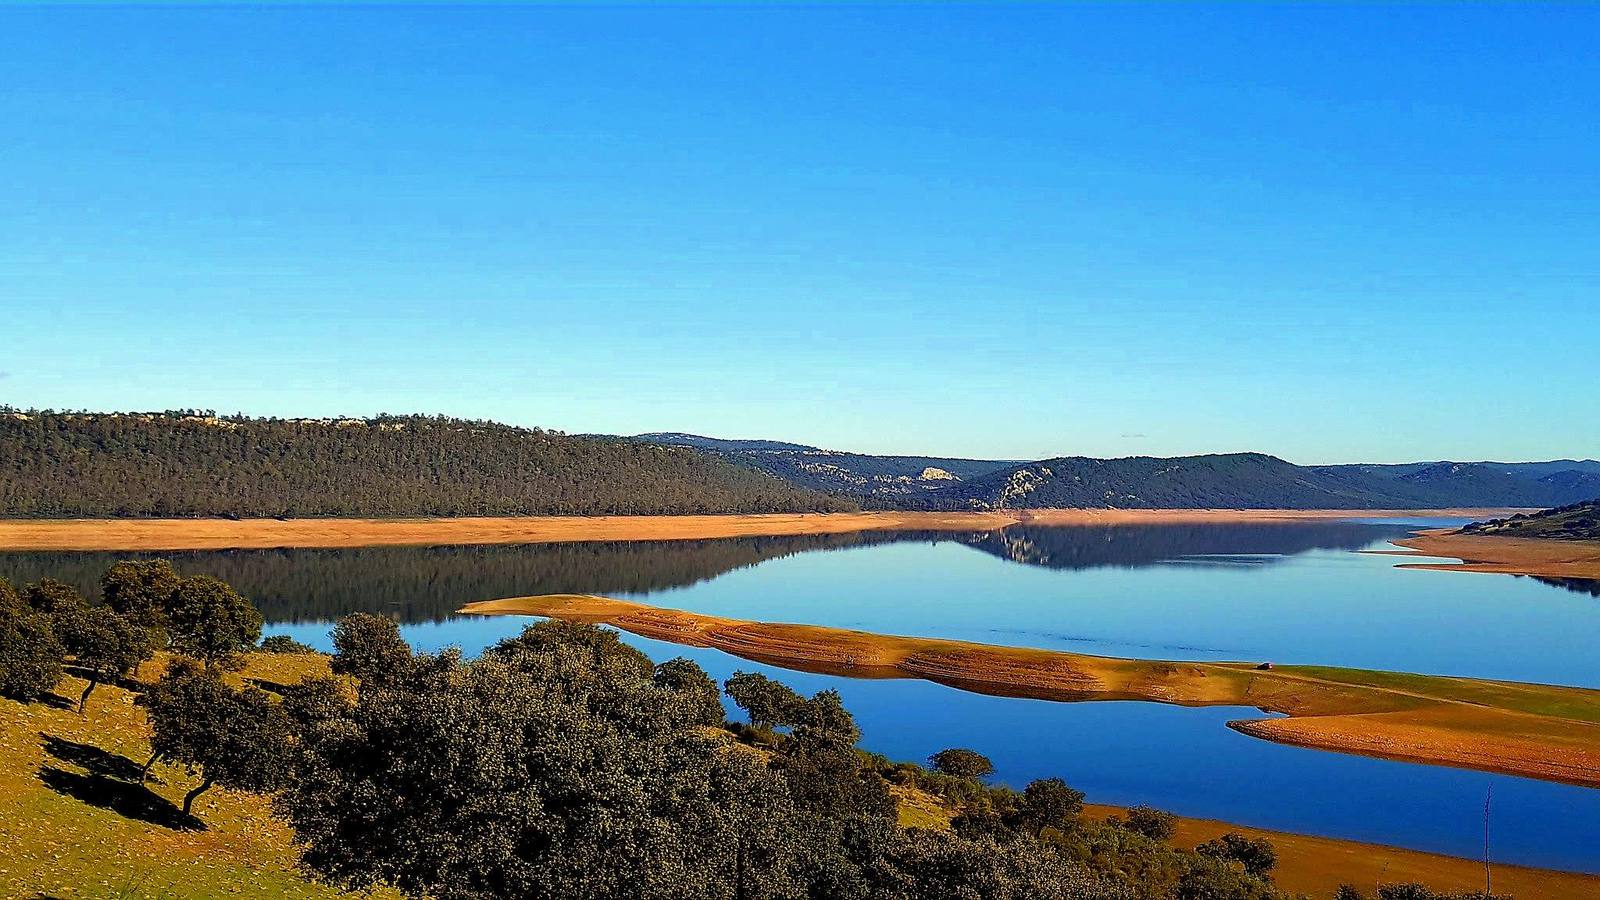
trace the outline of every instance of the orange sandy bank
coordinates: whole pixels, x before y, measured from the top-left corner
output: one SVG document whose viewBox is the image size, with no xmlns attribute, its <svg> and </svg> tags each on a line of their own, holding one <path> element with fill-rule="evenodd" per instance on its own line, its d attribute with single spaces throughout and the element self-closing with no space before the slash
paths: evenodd
<svg viewBox="0 0 1600 900">
<path fill-rule="evenodd" d="M 1483 518 L 1509 513 L 1503 509 L 1445 509 L 1437 510 L 1036 510 L 980 512 L 865 512 L 857 513 L 665 516 L 424 518 L 396 520 L 360 519 L 146 519 L 0 520 L 0 550 L 179 550 L 343 547 L 399 545 L 499 544 L 613 540 L 667 540 L 838 533 L 871 530 L 985 530 L 1023 523 L 1058 525 L 1233 522 L 1296 519 L 1332 519 L 1377 516 L 1426 515 Z"/>
<path fill-rule="evenodd" d="M 1464 562 L 1456 564 L 1426 563 L 1405 564 L 1401 567 L 1437 570 L 1532 575 L 1549 577 L 1600 579 L 1600 542 L 1529 538 L 1495 535 L 1469 535 L 1445 528 L 1422 532 L 1394 543 L 1417 551 L 1420 555 L 1457 558 Z"/>
<path fill-rule="evenodd" d="M 608 624 L 644 637 L 718 649 L 744 658 L 798 670 L 866 677 L 915 677 L 981 693 L 1062 701 L 1141 700 L 1195 706 L 1252 706 L 1288 717 L 1230 722 L 1238 732 L 1278 742 L 1416 762 L 1464 767 L 1600 787 L 1600 690 L 1323 667 L 1281 666 L 1264 670 L 1247 663 L 1207 663 L 1125 659 L 938 639 L 887 635 L 817 626 L 758 622 L 710 616 L 588 595 L 548 595 L 471 603 L 462 613 L 532 615 Z"/>
<path fill-rule="evenodd" d="M 1278 852 L 1278 863 L 1272 875 L 1277 886 L 1291 893 L 1330 899 L 1339 884 L 1349 883 L 1371 894 L 1375 884 L 1422 883 L 1437 891 L 1464 892 L 1483 889 L 1483 861 L 1331 838 L 1251 828 L 1213 820 L 1179 818 L 1174 843 L 1187 849 L 1231 831 L 1269 840 Z M 1540 900 L 1586 900 L 1600 896 L 1600 876 L 1496 864 L 1492 867 L 1495 893 Z M 1118 807 L 1088 805 L 1085 812 L 1096 819 L 1122 813 Z"/>
</svg>

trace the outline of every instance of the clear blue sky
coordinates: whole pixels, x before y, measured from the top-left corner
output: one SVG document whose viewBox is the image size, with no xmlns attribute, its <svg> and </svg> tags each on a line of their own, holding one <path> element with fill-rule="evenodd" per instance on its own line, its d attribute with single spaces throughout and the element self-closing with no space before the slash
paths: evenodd
<svg viewBox="0 0 1600 900">
<path fill-rule="evenodd" d="M 1600 456 L 1600 7 L 1437 5 L 1416 8 L 1106 7 L 227 9 L 3 8 L 0 27 L 0 400 L 21 406 L 138 409 L 193 407 L 282 415 L 442 412 L 580 432 L 682 431 L 795 440 L 866 451 L 1017 457 L 1265 450 L 1299 462 Z"/>
</svg>

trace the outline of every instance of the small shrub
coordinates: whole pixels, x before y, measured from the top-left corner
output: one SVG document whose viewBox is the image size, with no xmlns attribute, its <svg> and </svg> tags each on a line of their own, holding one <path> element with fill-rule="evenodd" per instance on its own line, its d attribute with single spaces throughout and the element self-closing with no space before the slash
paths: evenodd
<svg viewBox="0 0 1600 900">
<path fill-rule="evenodd" d="M 260 642 L 260 649 L 264 652 L 278 654 L 294 654 L 315 653 L 315 649 L 294 639 L 288 635 L 279 634 L 266 637 Z"/>
<path fill-rule="evenodd" d="M 1250 838 L 1237 832 L 1230 832 L 1200 845 L 1195 849 L 1198 854 L 1222 860 L 1239 862 L 1250 875 L 1261 876 L 1271 871 L 1276 865 L 1276 852 L 1271 843 L 1263 839 Z"/>
<path fill-rule="evenodd" d="M 933 769 L 942 774 L 963 778 L 982 778 L 994 773 L 994 766 L 988 758 L 974 750 L 963 748 L 947 748 L 936 753 L 929 757 L 929 762 Z"/>
<path fill-rule="evenodd" d="M 1117 821 L 1117 825 L 1158 841 L 1169 841 L 1176 833 L 1176 817 L 1170 813 L 1146 806 L 1135 806 L 1128 810 L 1126 816 Z"/>
</svg>

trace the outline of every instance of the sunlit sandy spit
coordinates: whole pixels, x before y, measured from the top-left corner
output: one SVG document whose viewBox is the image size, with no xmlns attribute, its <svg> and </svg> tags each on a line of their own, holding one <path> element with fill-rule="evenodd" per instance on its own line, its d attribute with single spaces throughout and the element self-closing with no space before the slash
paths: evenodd
<svg viewBox="0 0 1600 900">
<path fill-rule="evenodd" d="M 1483 889 L 1483 861 L 1349 840 L 1263 829 L 1207 819 L 1178 817 L 1174 844 L 1188 849 L 1232 831 L 1270 840 L 1278 854 L 1278 864 L 1273 872 L 1273 880 L 1282 890 L 1326 898 L 1339 883 L 1367 886 L 1379 883 L 1421 882 L 1436 891 L 1470 891 Z M 1600 876 L 1562 872 L 1494 863 L 1493 884 L 1496 893 L 1545 900 L 1589 900 L 1600 895 Z M 1120 808 L 1090 804 L 1085 813 L 1094 819 L 1123 813 Z"/>
<path fill-rule="evenodd" d="M 460 612 L 484 615 L 531 615 L 610 625 L 647 638 L 716 649 L 754 661 L 804 671 L 864 677 L 920 678 L 979 693 L 1059 701 L 1138 700 L 1193 706 L 1253 706 L 1285 717 L 1233 721 L 1228 725 L 1245 734 L 1277 742 L 1407 761 L 1454 766 L 1600 787 L 1600 690 L 1328 667 L 1126 659 L 940 639 L 881 634 L 811 625 L 761 622 L 713 616 L 590 595 L 561 594 L 468 603 Z"/>
<path fill-rule="evenodd" d="M 1417 551 L 1415 555 L 1461 559 L 1462 563 L 1407 563 L 1401 567 L 1453 571 L 1533 575 L 1546 577 L 1600 579 L 1600 542 L 1516 537 L 1495 534 L 1483 535 L 1463 534 L 1451 529 L 1431 529 L 1393 543 Z"/>
<path fill-rule="evenodd" d="M 0 550 L 198 550 L 538 543 L 601 540 L 669 540 L 840 533 L 871 530 L 988 530 L 1016 524 L 1061 525 L 1210 523 L 1430 516 L 1485 518 L 1508 514 L 1508 509 L 1374 510 L 1309 510 L 1205 509 L 1151 510 L 1054 509 L 957 512 L 883 512 L 665 516 L 476 517 L 396 519 L 321 518 L 309 519 L 116 519 L 0 520 Z"/>
</svg>

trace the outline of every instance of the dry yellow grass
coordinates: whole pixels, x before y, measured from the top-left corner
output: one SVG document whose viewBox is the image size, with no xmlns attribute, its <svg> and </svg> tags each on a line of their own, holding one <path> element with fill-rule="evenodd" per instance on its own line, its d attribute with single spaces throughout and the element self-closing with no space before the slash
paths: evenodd
<svg viewBox="0 0 1600 900">
<path fill-rule="evenodd" d="M 1469 535 L 1446 529 L 1426 530 L 1394 543 L 1412 549 L 1416 554 L 1397 554 L 1456 558 L 1463 561 L 1455 564 L 1423 563 L 1404 564 L 1400 567 L 1448 571 L 1532 575 L 1552 577 L 1600 579 L 1600 542 L 1528 538 L 1499 535 Z"/>
<path fill-rule="evenodd" d="M 1229 723 L 1242 733 L 1278 742 L 1408 761 L 1478 769 L 1600 787 L 1600 690 L 1322 667 L 1280 666 L 1265 671 L 1247 663 L 1207 663 L 1125 659 L 937 639 L 886 635 L 809 625 L 758 622 L 710 616 L 590 595 L 552 595 L 477 602 L 462 608 L 464 613 L 533 615 L 609 624 L 640 636 L 694 646 L 713 647 L 744 658 L 799 670 L 865 677 L 917 677 L 980 693 L 1065 701 L 1134 699 L 1193 706 L 1251 706 L 1290 717 Z"/>
<path fill-rule="evenodd" d="M 228 520 L 224 519 L 0 520 L 0 550 L 188 550 L 260 548 L 529 543 L 598 540 L 664 540 L 835 533 L 869 530 L 985 530 L 1021 523 L 1060 525 L 1188 523 L 1350 518 L 1360 516 L 1439 515 L 1487 518 L 1510 513 L 1507 509 L 1379 510 L 1064 510 L 977 512 L 881 512 L 805 514 L 664 516 L 427 518 L 396 520 L 352 519 Z"/>
<path fill-rule="evenodd" d="M 269 815 L 265 798 L 214 788 L 195 801 L 195 814 L 205 829 L 174 827 L 182 795 L 197 782 L 181 768 L 157 764 L 147 789 L 109 775 L 142 764 L 148 754 L 146 721 L 131 692 L 109 683 L 96 689 L 83 716 L 70 709 L 44 703 L 22 704 L 0 698 L 0 848 L 0 896 L 211 898 L 230 895 L 288 898 L 329 898 L 347 895 L 305 879 L 296 872 L 288 827 Z M 327 668 L 327 657 L 253 654 L 243 675 L 286 683 Z M 84 682 L 69 676 L 56 690 L 63 696 L 76 697 Z M 156 678 L 165 661 L 147 663 L 140 677 Z"/>
</svg>

